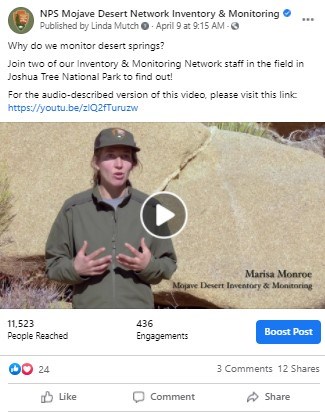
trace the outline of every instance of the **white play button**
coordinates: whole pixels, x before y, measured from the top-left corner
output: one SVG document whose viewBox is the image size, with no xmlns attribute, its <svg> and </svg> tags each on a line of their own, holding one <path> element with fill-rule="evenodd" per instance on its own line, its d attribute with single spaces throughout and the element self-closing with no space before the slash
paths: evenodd
<svg viewBox="0 0 325 413">
<path fill-rule="evenodd" d="M 148 197 L 142 205 L 140 215 L 141 222 L 146 231 L 154 237 L 164 239 L 172 238 L 180 233 L 185 227 L 187 220 L 187 209 L 185 204 L 180 197 L 173 193 L 164 191 L 162 192 L 155 193 Z"/>
<path fill-rule="evenodd" d="M 175 217 L 175 213 L 174 213 L 166 208 L 159 204 L 157 204 L 156 207 L 156 226 L 158 227 L 165 223 L 174 217 Z"/>
</svg>

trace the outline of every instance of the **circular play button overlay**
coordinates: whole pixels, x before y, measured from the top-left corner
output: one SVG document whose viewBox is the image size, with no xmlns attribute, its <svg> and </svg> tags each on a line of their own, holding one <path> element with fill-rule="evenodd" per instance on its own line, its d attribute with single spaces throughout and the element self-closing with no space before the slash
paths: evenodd
<svg viewBox="0 0 325 413">
<path fill-rule="evenodd" d="M 175 194 L 170 192 L 157 192 L 147 198 L 142 206 L 140 215 L 141 223 L 148 233 L 157 238 L 163 238 L 161 239 L 171 238 L 179 234 L 185 226 L 187 221 L 187 209 L 185 204 L 181 198 Z"/>
</svg>

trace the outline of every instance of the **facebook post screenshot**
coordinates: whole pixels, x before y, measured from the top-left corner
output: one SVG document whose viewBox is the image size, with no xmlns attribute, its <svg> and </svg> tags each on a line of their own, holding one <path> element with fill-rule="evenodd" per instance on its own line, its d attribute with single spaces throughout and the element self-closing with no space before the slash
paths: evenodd
<svg viewBox="0 0 325 413">
<path fill-rule="evenodd" d="M 325 413 L 323 392 L 325 384 L 325 348 L 322 331 L 325 316 L 325 88 L 324 75 L 325 3 L 318 0 L 219 0 L 151 2 L 147 0 L 111 2 L 96 0 L 91 2 L 26 0 L 17 2 L 11 0 L 0 3 L 0 48 L 1 54 L 0 103 L 0 413 Z"/>
</svg>

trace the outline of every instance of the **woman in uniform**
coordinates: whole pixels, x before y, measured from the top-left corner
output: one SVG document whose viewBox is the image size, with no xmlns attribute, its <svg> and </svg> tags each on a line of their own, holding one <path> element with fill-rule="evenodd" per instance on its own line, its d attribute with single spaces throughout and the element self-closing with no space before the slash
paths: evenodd
<svg viewBox="0 0 325 413">
<path fill-rule="evenodd" d="M 100 132 L 95 141 L 92 163 L 94 170 L 94 188 L 75 195 L 65 202 L 52 227 L 46 246 L 46 274 L 51 279 L 74 286 L 73 308 L 154 308 L 151 284 L 157 284 L 163 279 L 169 279 L 176 269 L 176 257 L 171 240 L 156 238 L 146 232 L 141 223 L 140 212 L 147 195 L 133 188 L 129 180 L 129 175 L 138 162 L 137 154 L 140 149 L 136 146 L 133 135 L 128 131 L 117 128 L 110 128 Z"/>
</svg>

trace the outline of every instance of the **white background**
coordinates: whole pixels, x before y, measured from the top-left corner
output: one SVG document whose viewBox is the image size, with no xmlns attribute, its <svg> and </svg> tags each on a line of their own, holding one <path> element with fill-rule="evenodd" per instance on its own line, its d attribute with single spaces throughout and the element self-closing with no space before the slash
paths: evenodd
<svg viewBox="0 0 325 413">
<path fill-rule="evenodd" d="M 2 360 L 0 385 L 4 386 L 6 397 L 5 411 L 177 411 L 260 411 L 323 412 L 324 406 L 321 395 L 324 382 L 324 344 L 310 345 L 262 345 L 256 343 L 256 320 L 324 320 L 323 311 L 319 310 L 159 310 L 108 310 L 82 310 L 78 311 L 56 310 L 44 310 L 16 311 L 4 310 L 0 313 Z M 20 342 L 7 339 L 8 331 L 18 332 L 69 333 L 69 340 L 36 340 Z M 175 340 L 147 341 L 137 339 L 137 333 L 188 333 L 188 340 Z M 195 401 L 151 401 L 151 393 L 168 394 L 195 394 Z M 21 363 L 32 363 L 34 371 L 30 376 L 23 375 L 13 376 L 7 371 L 12 362 Z M 225 371 L 237 366 L 272 367 L 272 372 L 248 373 Z M 35 328 L 8 328 L 8 320 L 22 318 L 34 320 Z M 320 372 L 290 372 L 292 364 L 304 367 L 319 367 Z M 266 393 L 290 395 L 290 400 L 281 401 L 264 399 Z M 41 397 L 48 390 L 54 397 L 52 404 L 40 404 Z M 134 391 L 142 391 L 146 394 L 144 402 L 135 403 L 132 396 Z M 65 392 L 77 395 L 77 401 L 59 400 L 59 394 Z M 152 320 L 154 326 L 143 328 L 137 326 L 138 320 Z M 259 396 L 257 401 L 248 403 L 246 398 L 255 391 Z M 39 374 L 39 366 L 49 366 L 50 373 Z M 289 372 L 280 373 L 278 365 L 289 365 Z"/>
<path fill-rule="evenodd" d="M 18 35 L 11 31 L 7 24 L 8 15 L 15 5 L 7 2 L 0 5 L 2 22 L 0 26 L 1 78 L 0 121 L 169 121 L 267 121 L 275 119 L 279 121 L 323 121 L 324 111 L 323 99 L 324 93 L 323 70 L 325 61 L 322 44 L 325 35 L 324 14 L 324 3 L 317 0 L 305 1 L 223 1 L 177 2 L 166 0 L 163 4 L 146 1 L 139 2 L 123 1 L 116 3 L 101 1 L 87 2 L 82 7 L 80 2 L 69 1 L 69 8 L 74 10 L 95 11 L 96 17 L 98 9 L 121 11 L 125 10 L 154 11 L 170 10 L 185 11 L 216 11 L 216 17 L 222 8 L 228 17 L 228 9 L 243 11 L 272 11 L 281 13 L 279 19 L 267 18 L 217 18 L 213 20 L 206 18 L 186 18 L 183 23 L 206 22 L 225 22 L 225 30 L 162 30 L 156 29 L 157 23 L 176 23 L 180 18 L 107 18 L 83 19 L 41 18 L 39 10 L 51 9 L 50 3 L 25 1 L 23 5 L 33 12 L 35 21 L 33 29 L 28 34 Z M 162 61 L 171 60 L 216 61 L 259 60 L 304 61 L 304 68 L 254 68 L 245 70 L 241 68 L 187 69 L 112 69 L 109 73 L 122 73 L 171 74 L 173 80 L 159 81 L 8 81 L 9 72 L 35 74 L 36 68 L 7 68 L 10 59 L 14 61 L 21 60 L 48 61 L 74 61 L 78 59 L 92 61 L 153 60 Z M 94 51 L 88 54 L 82 51 L 44 50 L 8 50 L 8 42 L 39 43 L 83 42 L 94 43 L 165 43 L 160 51 Z M 83 91 L 148 92 L 149 99 L 79 99 L 8 99 L 8 89 L 16 92 L 29 90 L 41 92 L 45 90 L 49 92 L 62 91 L 70 93 L 79 89 Z M 115 105 L 135 105 L 139 107 L 138 112 L 66 112 L 26 113 L 8 112 L 8 103 L 24 105 L 41 104 L 45 106 L 71 104 L 79 105 L 104 103 Z M 150 30 L 52 30 L 40 29 L 40 22 L 74 23 L 78 21 L 90 24 L 92 20 L 102 23 L 106 22 L 141 23 L 146 20 L 150 25 Z M 210 92 L 275 91 L 278 95 L 280 90 L 297 93 L 298 99 L 245 99 L 209 100 Z M 150 94 L 169 90 L 178 92 L 193 91 L 206 93 L 208 99 L 151 99 Z M 72 69 L 73 73 L 96 73 L 108 70 L 95 68 Z M 60 12 L 68 9 L 67 2 L 58 0 L 52 7 Z M 38 70 L 60 75 L 67 69 L 50 69 L 46 67 Z M 240 30 L 233 30 L 229 27 L 235 19 L 240 23 Z M 283 17 L 284 9 L 291 9 L 291 17 Z M 315 18 L 313 22 L 302 21 L 302 18 Z"/>
</svg>

